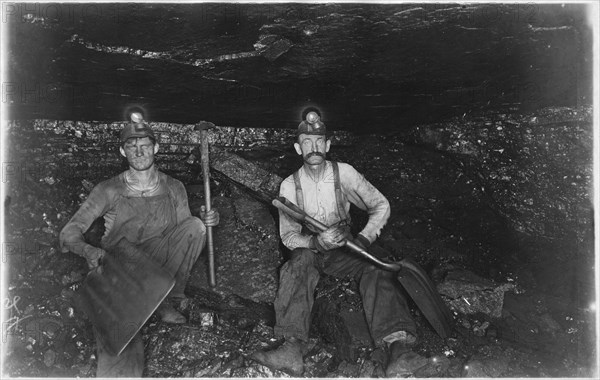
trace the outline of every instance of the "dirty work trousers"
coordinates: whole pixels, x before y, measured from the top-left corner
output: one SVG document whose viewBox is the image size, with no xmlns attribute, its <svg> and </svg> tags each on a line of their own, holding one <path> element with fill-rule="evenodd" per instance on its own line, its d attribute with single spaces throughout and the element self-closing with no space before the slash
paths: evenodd
<svg viewBox="0 0 600 380">
<path fill-rule="evenodd" d="M 171 205 L 171 199 L 165 194 L 156 197 L 142 198 L 124 198 L 119 205 L 119 212 L 112 229 L 119 232 L 114 240 L 125 237 L 143 251 L 148 253 L 149 257 L 171 273 L 176 281 L 169 297 L 183 297 L 186 283 L 191 269 L 200 254 L 205 242 L 206 228 L 199 218 L 189 217 L 175 225 L 175 211 Z M 119 356 L 115 356 L 108 352 L 96 334 L 98 360 L 97 377 L 141 377 L 144 366 L 144 348 L 141 335 L 139 332 Z"/>
<path fill-rule="evenodd" d="M 275 335 L 282 335 L 287 338 L 294 337 L 306 342 L 309 336 L 310 316 L 314 300 L 314 292 L 321 273 L 331 275 L 340 278 L 352 276 L 357 280 L 366 318 L 374 343 L 378 346 L 384 345 L 383 338 L 397 331 L 404 330 L 416 335 L 416 327 L 409 310 L 401 286 L 393 273 L 378 268 L 344 248 L 333 250 L 321 255 L 308 249 L 299 248 L 292 251 L 291 257 L 281 268 L 278 293 L 274 302 L 276 316 Z"/>
</svg>

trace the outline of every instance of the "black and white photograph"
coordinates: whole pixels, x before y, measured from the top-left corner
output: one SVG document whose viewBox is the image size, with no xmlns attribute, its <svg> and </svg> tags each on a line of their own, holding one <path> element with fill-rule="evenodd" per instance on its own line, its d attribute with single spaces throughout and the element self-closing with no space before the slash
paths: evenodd
<svg viewBox="0 0 600 380">
<path fill-rule="evenodd" d="M 1 282 L 1 378 L 205 378 L 598 378 L 599 373 L 599 170 L 600 4 L 595 1 L 335 1 L 115 1 L 0 1 L 1 13 Z"/>
</svg>

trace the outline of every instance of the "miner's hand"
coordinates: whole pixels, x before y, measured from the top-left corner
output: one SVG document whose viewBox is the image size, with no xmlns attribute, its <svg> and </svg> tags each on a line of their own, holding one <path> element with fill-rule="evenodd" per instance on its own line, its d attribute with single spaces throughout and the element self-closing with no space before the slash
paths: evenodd
<svg viewBox="0 0 600 380">
<path fill-rule="evenodd" d="M 220 220 L 220 216 L 216 209 L 211 209 L 211 210 L 207 212 L 205 206 L 201 206 L 200 214 L 200 218 L 206 227 L 213 227 L 218 225 Z"/>
<path fill-rule="evenodd" d="M 100 262 L 102 258 L 106 256 L 106 251 L 100 248 L 89 245 L 84 250 L 84 255 L 83 255 L 87 262 L 89 269 L 93 269 L 98 267 Z"/>
<path fill-rule="evenodd" d="M 345 245 L 346 235 L 345 229 L 341 227 L 337 226 L 333 226 L 322 232 L 318 234 L 315 238 L 315 246 L 319 252 L 323 252 L 341 247 Z"/>
</svg>

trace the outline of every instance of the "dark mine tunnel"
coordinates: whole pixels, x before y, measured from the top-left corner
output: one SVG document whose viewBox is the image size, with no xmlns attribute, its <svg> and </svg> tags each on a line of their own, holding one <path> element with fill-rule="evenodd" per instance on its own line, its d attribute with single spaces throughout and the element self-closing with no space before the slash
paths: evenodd
<svg viewBox="0 0 600 380">
<path fill-rule="evenodd" d="M 2 122 L 3 250 L 2 375 L 8 377 L 91 377 L 112 374 L 160 377 L 598 377 L 598 360 L 594 190 L 594 47 L 597 43 L 598 3 L 524 3 L 2 3 Z M 271 203 L 274 197 L 290 192 L 307 214 L 332 227 L 321 233 L 317 227 L 304 227 Z M 355 242 L 377 258 L 367 259 L 343 245 Z M 140 354 L 123 372 L 101 372 L 123 367 L 134 351 Z M 129 232 L 138 239 L 135 246 L 121 245 Z M 354 263 L 344 273 L 336 258 Z M 106 354 L 123 340 L 121 355 Z M 133 317 L 134 332 L 119 327 Z M 128 260 L 139 253 L 153 259 Z M 286 354 L 272 364 L 275 351 Z"/>
</svg>

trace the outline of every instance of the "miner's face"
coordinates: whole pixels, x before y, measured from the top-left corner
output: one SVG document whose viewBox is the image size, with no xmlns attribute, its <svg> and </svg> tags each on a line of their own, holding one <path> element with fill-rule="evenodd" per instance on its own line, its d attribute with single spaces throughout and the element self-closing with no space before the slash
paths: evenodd
<svg viewBox="0 0 600 380">
<path fill-rule="evenodd" d="M 299 155 L 302 155 L 304 162 L 310 165 L 318 165 L 324 162 L 326 158 L 326 154 L 330 148 L 330 141 L 323 135 L 311 135 L 301 134 L 298 138 L 298 142 L 294 144 L 296 150 Z"/>
<path fill-rule="evenodd" d="M 136 170 L 141 171 L 151 168 L 154 162 L 154 156 L 158 151 L 159 145 L 147 137 L 142 138 L 132 138 L 126 141 L 120 149 L 122 155 L 127 158 L 130 167 Z"/>
</svg>

